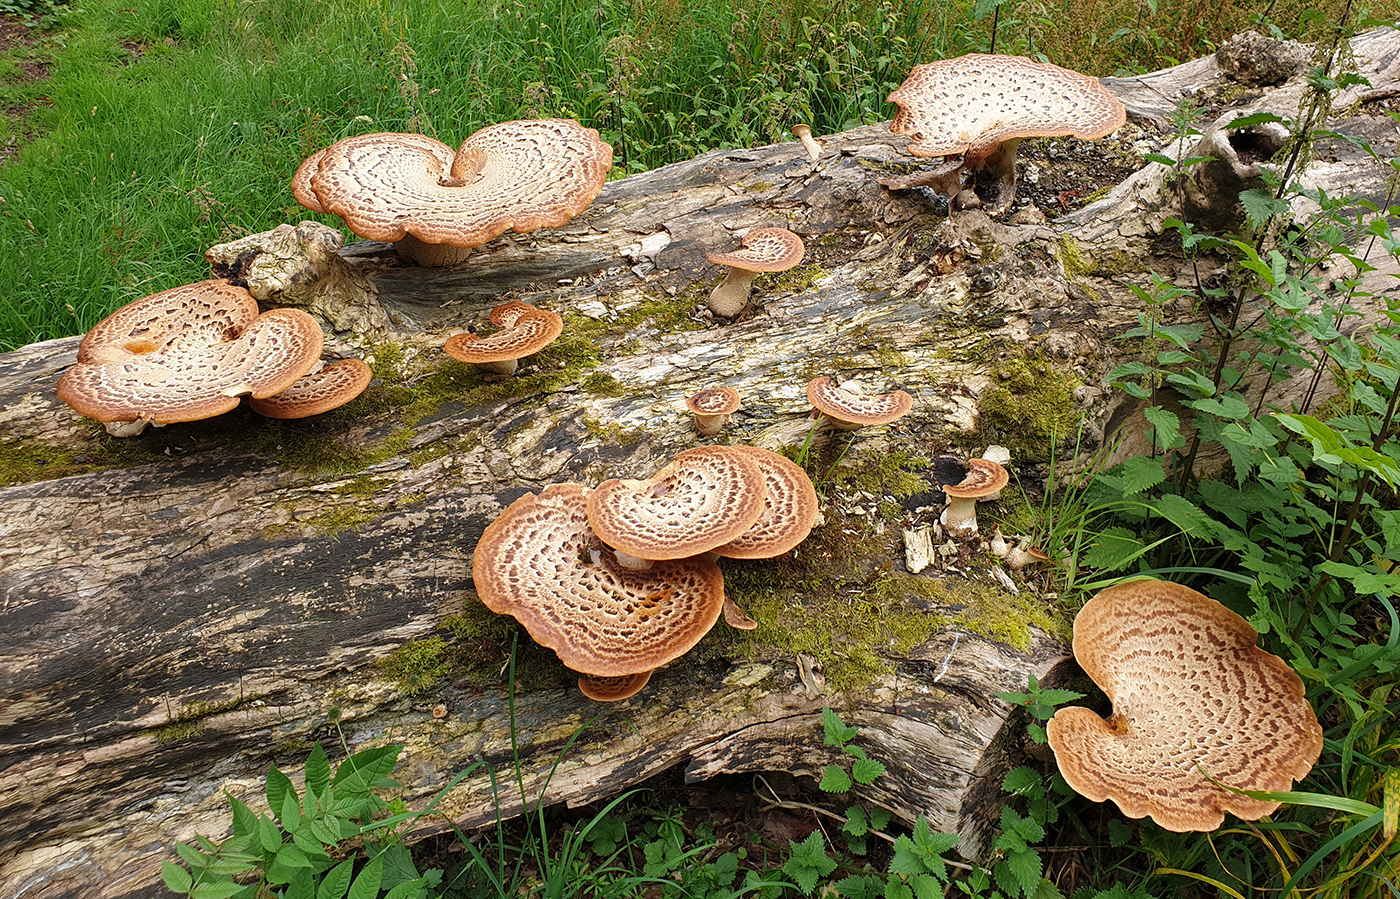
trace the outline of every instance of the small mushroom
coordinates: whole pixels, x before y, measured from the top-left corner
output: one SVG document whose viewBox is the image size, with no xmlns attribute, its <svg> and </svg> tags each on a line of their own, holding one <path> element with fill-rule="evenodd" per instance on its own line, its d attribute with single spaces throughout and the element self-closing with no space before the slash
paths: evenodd
<svg viewBox="0 0 1400 899">
<path fill-rule="evenodd" d="M 493 309 L 490 318 L 492 322 L 502 326 L 502 330 L 485 338 L 466 332 L 454 335 L 444 344 L 444 351 L 455 359 L 475 364 L 486 371 L 507 376 L 514 374 L 520 359 L 538 352 L 562 334 L 563 322 L 558 314 L 537 308 L 521 301 L 513 301 Z"/>
<path fill-rule="evenodd" d="M 1031 545 L 1028 537 L 1007 548 L 1004 558 L 1009 569 L 1013 571 L 1020 571 L 1032 565 L 1042 564 L 1049 561 L 1049 555 L 1039 548 Z"/>
<path fill-rule="evenodd" d="M 1221 826 L 1226 812 L 1251 821 L 1276 811 L 1280 803 L 1242 796 L 1214 783 L 1249 791 L 1286 791 L 1307 775 L 1320 756 L 1324 735 L 1298 676 L 1284 661 L 1256 646 L 1257 634 L 1244 618 L 1195 590 L 1169 582 L 1142 580 L 1107 587 L 1084 605 L 1074 621 L 1073 649 L 1076 660 L 1113 703 L 1113 714 L 1107 721 L 1086 707 L 1062 707 L 1047 724 L 1048 740 L 1067 784 L 1094 802 L 1112 799 L 1129 818 L 1149 817 L 1172 832 L 1209 831 Z"/>
<path fill-rule="evenodd" d="M 588 498 L 587 509 L 589 524 L 600 539 L 622 555 L 650 561 L 684 558 L 707 552 L 736 539 L 758 521 L 763 512 L 766 481 L 763 469 L 747 454 L 734 447 L 706 446 L 684 450 L 648 480 L 611 479 L 600 483 Z"/>
<path fill-rule="evenodd" d="M 810 159 L 815 162 L 821 155 L 823 148 L 823 144 L 813 137 L 811 127 L 804 123 L 793 126 L 792 132 L 802 143 Z"/>
<path fill-rule="evenodd" d="M 616 678 L 642 675 L 683 655 L 711 629 L 721 614 L 724 595 L 723 578 L 714 561 L 704 556 L 657 562 L 644 572 L 623 568 L 588 525 L 588 488 L 577 484 L 557 484 L 515 500 L 484 530 L 472 556 L 472 578 L 481 601 L 494 612 L 510 615 L 522 624 L 536 643 L 555 651 L 567 667 L 594 678 Z"/>
<path fill-rule="evenodd" d="M 509 230 L 524 233 L 544 227 L 559 227 L 588 207 L 603 187 L 612 162 L 612 150 L 595 131 L 566 118 L 507 122 L 485 127 L 468 137 L 455 152 L 445 144 L 419 134 L 376 133 L 346 138 L 310 156 L 293 177 L 291 188 L 298 201 L 313 211 L 339 215 L 351 231 L 363 238 L 394 242 L 399 252 L 423 265 L 453 265 L 463 260 L 470 250 Z"/>
<path fill-rule="evenodd" d="M 80 342 L 76 364 L 59 379 L 57 396 L 80 413 L 110 425 L 109 430 L 123 437 L 139 432 L 146 423 L 160 425 L 209 418 L 237 407 L 243 394 L 262 399 L 282 392 L 317 365 L 324 341 L 319 324 L 305 311 L 283 308 L 259 314 L 257 304 L 247 290 L 216 278 L 153 294 L 125 306 L 98 323 Z"/>
<path fill-rule="evenodd" d="M 741 241 L 742 249 L 727 253 L 712 253 L 707 256 L 707 261 L 713 264 L 730 266 L 728 276 L 709 295 L 708 306 L 715 315 L 726 318 L 737 316 L 748 306 L 748 299 L 753 280 L 758 273 L 785 271 L 797 265 L 804 256 L 805 248 L 800 237 L 787 228 L 761 228 L 750 232 Z"/>
<path fill-rule="evenodd" d="M 990 210 L 997 213 L 1010 207 L 1015 195 L 1015 157 L 1020 140 L 1029 137 L 1071 136 L 1088 141 L 1104 137 L 1125 123 L 1126 107 L 1094 77 L 1023 57 L 991 54 L 972 54 L 915 66 L 901 86 L 888 97 L 899 108 L 889 130 L 913 137 L 908 152 L 919 157 L 944 157 L 946 162 L 934 171 L 879 179 L 881 184 L 896 190 L 925 185 L 949 195 L 960 208 L 983 205 L 973 189 L 978 181 L 991 182 Z M 962 172 L 971 173 L 973 184 L 965 191 L 959 189 Z"/>
<path fill-rule="evenodd" d="M 877 425 L 890 423 L 900 418 L 912 409 L 912 396 L 903 390 L 873 396 L 844 389 L 835 385 L 829 377 L 820 377 L 809 382 L 806 392 L 815 409 L 829 420 L 834 427 L 840 430 L 854 430 L 869 425 Z"/>
<path fill-rule="evenodd" d="M 726 594 L 723 606 L 723 615 L 727 624 L 738 630 L 752 630 L 757 628 L 757 622 L 749 616 Z"/>
<path fill-rule="evenodd" d="M 1000 464 L 981 458 L 969 459 L 967 474 L 963 481 L 955 485 L 943 485 L 942 489 L 949 502 L 940 516 L 939 522 L 950 537 L 964 539 L 977 534 L 976 507 L 977 502 L 999 492 L 1009 482 L 1009 474 Z"/>
<path fill-rule="evenodd" d="M 374 376 L 371 367 L 360 359 L 346 358 L 300 378 L 284 391 L 266 398 L 250 398 L 249 405 L 256 412 L 269 418 L 296 419 L 318 414 L 343 406 L 363 393 Z"/>
<path fill-rule="evenodd" d="M 717 556 L 742 559 L 772 558 L 793 549 L 806 538 L 815 523 L 819 508 L 819 500 L 813 484 L 803 468 L 784 456 L 762 448 L 746 446 L 736 446 L 728 448 L 750 457 L 762 471 L 765 481 L 765 493 L 762 512 L 756 522 L 736 538 L 711 550 Z"/>
<path fill-rule="evenodd" d="M 702 436 L 713 436 L 719 433 L 727 423 L 730 417 L 740 406 L 740 396 L 736 390 L 728 387 L 713 387 L 703 389 L 687 399 L 687 408 L 692 414 L 692 420 L 696 431 Z"/>
</svg>

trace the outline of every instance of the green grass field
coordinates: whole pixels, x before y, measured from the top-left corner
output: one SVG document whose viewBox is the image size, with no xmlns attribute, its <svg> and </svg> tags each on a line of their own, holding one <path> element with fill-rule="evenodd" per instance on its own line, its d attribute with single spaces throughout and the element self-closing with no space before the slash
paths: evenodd
<svg viewBox="0 0 1400 899">
<path fill-rule="evenodd" d="M 0 350 L 85 330 L 114 308 L 144 295 L 207 276 L 201 253 L 214 243 L 308 217 L 285 186 L 303 156 L 343 136 L 379 130 L 426 132 L 454 145 L 483 125 L 516 118 L 566 115 L 600 130 L 616 151 L 615 176 L 648 169 L 714 148 L 784 141 L 792 124 L 808 120 L 819 134 L 890 117 L 886 96 L 917 62 L 990 48 L 992 18 L 964 0 L 848 0 L 767 0 L 633 3 L 622 0 L 403 0 L 90 1 L 43 19 L 32 44 L 0 56 L 0 143 L 13 140 L 15 150 L 0 167 Z M 1220 4 L 1139 0 L 1020 0 L 997 10 L 997 51 L 1030 53 L 1095 74 L 1152 68 L 1201 53 L 1269 7 L 1281 28 L 1306 37 L 1326 24 L 1297 0 Z M 46 63 L 48 78 L 27 78 L 24 64 Z"/>
</svg>

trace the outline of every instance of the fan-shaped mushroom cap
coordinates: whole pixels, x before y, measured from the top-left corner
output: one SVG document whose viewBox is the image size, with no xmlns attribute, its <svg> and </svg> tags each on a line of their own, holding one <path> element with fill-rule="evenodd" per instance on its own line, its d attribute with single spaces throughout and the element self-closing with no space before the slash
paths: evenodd
<svg viewBox="0 0 1400 899">
<path fill-rule="evenodd" d="M 236 408 L 242 394 L 265 397 L 283 392 L 318 362 L 323 342 L 321 328 L 309 314 L 296 309 L 277 309 L 258 315 L 256 302 L 247 291 L 217 279 L 176 288 L 135 301 L 100 322 L 80 343 L 78 361 L 58 382 L 58 396 L 83 415 L 105 422 L 148 421 L 157 424 L 199 420 Z"/>
<path fill-rule="evenodd" d="M 747 454 L 755 461 L 763 472 L 766 490 L 763 510 L 758 520 L 737 538 L 712 550 L 718 556 L 744 559 L 771 558 L 793 549 L 810 533 L 819 510 L 819 502 L 815 488 L 805 470 L 790 459 L 769 450 L 747 446 L 733 446 L 731 450 Z"/>
<path fill-rule="evenodd" d="M 1066 782 L 1079 793 L 1095 801 L 1113 800 L 1129 817 L 1151 816 L 1163 828 L 1177 832 L 1214 830 L 1227 812 L 1251 821 L 1273 812 L 1280 804 L 1243 797 L 1213 784 L 1206 775 L 1239 790 L 1285 791 L 1310 771 L 1322 751 L 1323 734 L 1299 678 L 1281 659 L 1256 647 L 1257 632 L 1239 615 L 1192 589 L 1167 582 L 1139 581 L 1109 587 L 1087 602 L 1074 621 L 1073 649 L 1077 661 L 1113 702 L 1114 714 L 1108 722 L 1082 706 L 1061 708 L 1047 726 L 1049 741 Z"/>
<path fill-rule="evenodd" d="M 559 227 L 587 208 L 602 189 L 612 162 L 612 149 L 591 129 L 569 119 L 504 122 L 483 128 L 465 140 L 455 153 L 446 145 L 421 135 L 380 133 L 347 138 L 309 157 L 293 179 L 293 192 L 305 206 L 341 216 L 351 231 L 364 238 L 407 243 L 402 248 L 423 264 L 451 264 L 464 254 L 438 251 L 445 247 L 471 249 L 506 231 L 527 232 L 543 227 Z"/>
<path fill-rule="evenodd" d="M 282 419 L 294 419 L 319 414 L 342 406 L 359 396 L 369 384 L 373 376 L 371 367 L 360 359 L 346 358 L 331 364 L 320 370 L 303 376 L 282 392 L 266 398 L 251 398 L 249 404 L 253 410 L 267 417 Z"/>
<path fill-rule="evenodd" d="M 955 485 L 941 485 L 948 502 L 938 521 L 952 537 L 969 537 L 977 533 L 976 508 L 977 501 L 995 496 L 1009 483 L 1009 474 L 1005 468 L 996 462 L 983 458 L 969 459 L 967 472 L 962 482 Z"/>
<path fill-rule="evenodd" d="M 970 54 L 959 57 L 915 66 L 905 82 L 887 98 L 900 108 L 891 125 L 891 132 L 913 136 L 908 152 L 921 157 L 964 155 L 966 165 L 976 165 L 994 153 L 1001 142 L 1012 138 L 1066 136 L 1089 140 L 1106 136 L 1125 123 L 1126 107 L 1094 77 L 1019 56 Z"/>
<path fill-rule="evenodd" d="M 955 164 L 933 171 L 879 179 L 882 184 L 896 190 L 925 184 L 954 198 L 954 205 L 964 207 L 982 204 L 971 189 L 959 192 L 963 170 L 972 170 L 992 176 L 995 186 L 994 210 L 1009 208 L 1015 193 L 1015 160 L 1018 143 L 1026 137 L 1067 136 L 1090 140 L 1105 136 L 1124 124 L 1127 109 L 1096 78 L 1018 56 L 972 54 L 913 67 L 907 80 L 887 99 L 899 107 L 890 131 L 914 137 L 908 152 L 921 157 L 961 157 Z"/>
<path fill-rule="evenodd" d="M 904 390 L 897 390 L 890 393 L 872 396 L 845 390 L 833 384 L 829 377 L 820 377 L 809 382 L 806 393 L 809 399 L 817 410 L 831 420 L 834 427 L 843 430 L 853 430 L 868 425 L 888 424 L 907 414 L 912 408 L 913 398 Z"/>
<path fill-rule="evenodd" d="M 474 363 L 490 371 L 507 375 L 513 374 L 517 366 L 517 360 L 537 352 L 557 338 L 562 332 L 563 324 L 561 316 L 548 310 L 541 310 L 519 300 L 493 310 L 491 317 L 494 322 L 504 325 L 503 329 L 485 338 L 469 333 L 461 333 L 449 338 L 443 350 L 454 358 L 464 362 Z M 498 316 L 496 311 L 510 307 Z"/>
<path fill-rule="evenodd" d="M 711 294 L 708 301 L 709 308 L 717 315 L 724 317 L 735 317 L 747 307 L 750 288 L 757 273 L 784 271 L 796 266 L 805 255 L 805 247 L 800 237 L 787 228 L 760 228 L 749 232 L 741 241 L 741 249 L 726 253 L 710 253 L 706 260 L 713 264 L 729 266 L 730 272 Z"/>
<path fill-rule="evenodd" d="M 713 561 L 703 556 L 656 563 L 645 572 L 623 568 L 588 526 L 588 490 L 578 484 L 559 484 L 518 499 L 485 529 L 473 555 L 472 576 L 480 598 L 490 610 L 515 617 L 538 644 L 554 650 L 567 667 L 585 674 L 610 677 L 641 674 L 672 661 L 693 647 L 712 627 L 721 613 L 724 593 L 722 575 Z"/>
<path fill-rule="evenodd" d="M 701 436 L 712 436 L 718 433 L 729 420 L 729 416 L 740 407 L 740 396 L 736 390 L 728 387 L 713 387 L 703 389 L 687 399 L 687 409 L 691 412 L 696 430 Z"/>
<path fill-rule="evenodd" d="M 588 521 L 599 538 L 617 550 L 638 559 L 654 560 L 679 559 L 710 551 L 739 537 L 763 515 L 766 478 L 761 467 L 746 453 L 725 446 L 705 446 L 683 451 L 648 480 L 608 480 L 600 484 L 588 498 Z"/>
<path fill-rule="evenodd" d="M 650 679 L 653 671 L 649 670 L 633 674 L 613 677 L 586 675 L 578 679 L 578 686 L 583 695 L 590 699 L 601 702 L 614 702 L 629 698 L 642 690 Z"/>
</svg>

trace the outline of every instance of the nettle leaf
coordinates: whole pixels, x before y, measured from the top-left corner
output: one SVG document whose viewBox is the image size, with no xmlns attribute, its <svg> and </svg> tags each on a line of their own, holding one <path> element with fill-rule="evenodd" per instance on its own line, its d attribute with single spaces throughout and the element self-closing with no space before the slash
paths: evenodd
<svg viewBox="0 0 1400 899">
<path fill-rule="evenodd" d="M 821 791 L 832 793 L 845 793 L 850 791 L 853 785 L 851 780 L 844 770 L 835 765 L 828 765 L 818 786 Z"/>
<path fill-rule="evenodd" d="M 841 829 L 850 836 L 858 837 L 865 836 L 869 830 L 867 818 L 863 808 L 855 805 L 846 810 L 846 821 Z"/>
<path fill-rule="evenodd" d="M 1133 836 L 1132 829 L 1119 819 L 1111 818 L 1108 823 L 1108 834 L 1110 846 L 1114 848 L 1120 848 L 1130 842 Z"/>
<path fill-rule="evenodd" d="M 1159 461 L 1150 457 L 1136 456 L 1126 460 L 1116 471 L 1122 480 L 1124 494 L 1129 495 L 1137 494 L 1156 486 L 1165 480 L 1165 474 Z"/>
<path fill-rule="evenodd" d="M 1013 880 L 1023 893 L 1032 894 L 1042 880 L 1042 864 L 1039 854 L 1033 848 L 1022 851 L 1008 854 L 1005 859 L 998 868 L 1004 865 Z"/>
<path fill-rule="evenodd" d="M 881 776 L 886 773 L 886 766 L 877 760 L 868 758 L 860 758 L 853 763 L 851 775 L 854 781 L 862 785 L 870 785 Z"/>
<path fill-rule="evenodd" d="M 852 741 L 858 733 L 858 729 L 847 725 L 829 708 L 824 707 L 822 713 L 824 732 L 824 745 L 841 747 Z"/>
<path fill-rule="evenodd" d="M 1287 120 L 1275 114 L 1266 112 L 1257 112 L 1234 118 L 1226 127 L 1231 130 L 1250 128 L 1262 124 L 1271 123 L 1288 124 Z"/>
<path fill-rule="evenodd" d="M 1218 397 L 1211 397 L 1195 400 L 1189 403 L 1192 408 L 1220 418 L 1231 420 L 1238 420 L 1250 417 L 1250 409 L 1248 404 L 1239 393 L 1230 392 L 1223 394 Z"/>
<path fill-rule="evenodd" d="M 1286 200 L 1275 197 L 1271 191 L 1255 188 L 1240 192 L 1240 201 L 1250 225 L 1257 228 L 1273 217 L 1288 213 L 1290 206 Z M 1278 280 L 1270 278 L 1268 283 L 1275 284 Z"/>
<path fill-rule="evenodd" d="M 1174 494 L 1163 494 L 1152 499 L 1151 504 L 1153 511 L 1161 517 L 1166 519 L 1189 536 L 1201 537 L 1207 536 L 1213 529 L 1214 523 L 1213 519 L 1190 501 Z"/>
<path fill-rule="evenodd" d="M 836 882 L 834 887 L 838 895 L 846 899 L 885 899 L 885 882 L 883 878 L 870 875 L 850 875 Z"/>
<path fill-rule="evenodd" d="M 1081 565 L 1109 572 L 1120 570 L 1142 554 L 1145 546 L 1132 532 L 1120 527 L 1112 527 L 1098 534 L 1094 541 L 1082 555 L 1080 561 Z"/>
<path fill-rule="evenodd" d="M 1007 774 L 1002 786 L 1003 791 L 1014 794 L 1024 794 L 1041 787 L 1041 779 L 1039 773 L 1030 767 L 1022 765 L 1015 768 Z"/>
<path fill-rule="evenodd" d="M 869 823 L 871 831 L 884 831 L 888 825 L 891 819 L 891 813 L 888 809 L 881 807 L 876 807 L 870 810 L 869 817 Z"/>
<path fill-rule="evenodd" d="M 819 880 L 828 876 L 835 870 L 838 864 L 827 855 L 824 840 L 820 830 L 815 830 L 801 844 L 790 840 L 790 856 L 783 866 L 782 871 L 790 877 L 804 895 L 810 895 L 814 890 Z"/>
</svg>

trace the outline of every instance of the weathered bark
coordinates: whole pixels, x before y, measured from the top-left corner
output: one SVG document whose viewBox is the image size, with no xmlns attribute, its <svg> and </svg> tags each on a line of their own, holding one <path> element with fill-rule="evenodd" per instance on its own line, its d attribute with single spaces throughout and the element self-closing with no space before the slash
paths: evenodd
<svg viewBox="0 0 1400 899">
<path fill-rule="evenodd" d="M 1090 429 L 1104 427 L 1103 377 L 1116 360 L 1112 336 L 1134 321 L 1139 304 L 1121 282 L 1185 267 L 1157 238 L 1169 191 L 1132 180 L 1089 208 L 1054 224 L 1026 210 L 1001 223 L 975 211 L 946 218 L 946 202 L 878 186 L 878 172 L 912 164 L 901 139 L 876 126 L 829 137 L 815 162 L 797 142 L 714 154 L 610 184 L 591 209 L 562 230 L 499 239 L 448 271 L 403 266 L 381 245 L 354 244 L 329 263 L 312 228 L 317 265 L 294 260 L 267 278 L 319 309 L 329 297 L 292 274 L 310 270 L 354 290 L 362 306 L 330 323 L 339 349 L 373 356 L 381 375 L 365 399 L 316 421 L 271 423 L 245 411 L 118 441 L 56 400 L 55 379 L 74 360 L 76 337 L 0 355 L 0 431 L 10 483 L 0 493 L 0 846 L 0 894 L 29 896 L 158 894 L 158 863 L 197 831 L 218 838 L 229 824 L 223 790 L 255 803 L 268 762 L 294 768 L 313 739 L 334 743 L 337 724 L 352 748 L 398 740 L 409 746 L 396 777 L 413 807 L 475 761 L 506 767 L 512 758 L 504 661 L 510 638 L 484 626 L 468 572 L 479 532 L 513 498 L 557 481 L 647 476 L 674 452 L 697 443 L 683 399 L 701 387 L 727 383 L 745 403 L 718 441 L 799 446 L 811 428 L 803 387 L 815 375 L 836 373 L 915 394 L 915 413 L 890 428 L 857 433 L 839 465 L 865 477 L 824 482 L 826 523 L 787 560 L 724 565 L 733 596 L 761 621 L 749 637 L 720 628 L 634 698 L 612 708 L 583 700 L 564 671 L 537 652 L 523 654 L 514 728 L 532 798 L 571 734 L 595 716 L 548 783 L 550 800 L 583 804 L 681 762 L 693 776 L 761 769 L 814 773 L 832 757 L 820 744 L 819 708 L 834 705 L 891 770 L 867 795 L 909 820 L 921 813 L 980 853 L 996 816 L 1000 775 L 1018 756 L 1020 724 L 992 693 L 1055 677 L 1066 651 L 1058 640 L 1014 622 L 968 608 L 966 583 L 998 591 L 971 543 L 919 575 L 904 574 L 899 529 L 929 522 L 931 509 L 880 485 L 892 449 L 930 456 L 981 448 L 997 436 L 977 414 L 1000 358 L 1027 357 L 1078 380 Z M 475 323 L 506 292 L 563 313 L 582 333 L 524 363 L 514 381 L 491 383 L 436 350 L 450 331 Z M 721 275 L 704 254 L 736 245 L 738 231 L 782 224 L 808 239 L 807 266 L 757 286 L 755 310 L 726 325 L 702 313 L 705 291 Z M 1163 142 L 1156 119 L 1136 118 L 1118 137 L 1084 152 L 1063 140 L 1021 150 L 1037 177 L 1019 195 L 1055 199 L 1063 166 Z M 433 635 L 453 642 L 450 671 L 415 694 L 382 665 L 395 649 Z M 827 663 L 873 658 L 866 675 L 826 691 L 797 671 L 800 629 L 824 631 Z M 484 775 L 473 776 L 443 800 L 442 811 L 465 827 L 495 814 Z M 1390 31 L 1359 41 L 1375 88 L 1394 83 L 1397 39 Z M 1368 129 L 1383 156 L 1396 150 L 1379 110 L 1363 102 L 1335 125 Z M 1330 172 L 1371 192 L 1373 170 L 1362 153 L 1339 144 Z M 916 631 L 911 649 L 889 630 L 856 627 L 862 609 Z M 256 279 L 246 244 L 218 261 L 240 277 Z M 1173 75 L 1146 76 L 1160 92 Z"/>
</svg>

